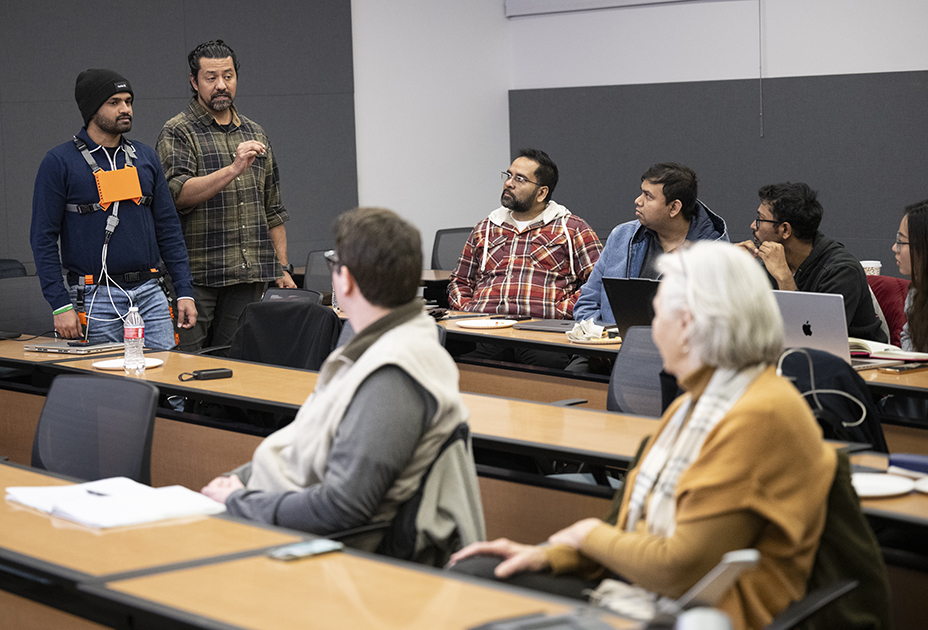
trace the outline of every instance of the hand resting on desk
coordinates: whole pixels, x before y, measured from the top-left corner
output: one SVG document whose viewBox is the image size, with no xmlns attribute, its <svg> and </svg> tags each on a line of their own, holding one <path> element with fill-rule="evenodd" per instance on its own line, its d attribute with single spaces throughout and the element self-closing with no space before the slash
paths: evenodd
<svg viewBox="0 0 928 630">
<path fill-rule="evenodd" d="M 230 494 L 236 490 L 246 487 L 236 475 L 229 475 L 227 476 L 219 476 L 214 479 L 206 486 L 201 489 L 201 493 L 218 502 L 224 503 Z"/>
</svg>

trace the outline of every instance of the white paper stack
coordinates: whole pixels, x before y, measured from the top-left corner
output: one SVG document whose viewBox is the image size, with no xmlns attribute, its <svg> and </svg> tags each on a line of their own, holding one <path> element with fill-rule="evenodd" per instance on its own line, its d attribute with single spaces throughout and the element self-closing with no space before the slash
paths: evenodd
<svg viewBox="0 0 928 630">
<path fill-rule="evenodd" d="M 123 477 L 115 477 L 76 485 L 41 487 L 7 487 L 7 499 L 20 503 L 51 515 L 76 522 L 92 528 L 107 528 L 140 524 L 181 517 L 216 514 L 225 511 L 225 506 L 201 494 L 180 486 L 152 488 Z"/>
</svg>

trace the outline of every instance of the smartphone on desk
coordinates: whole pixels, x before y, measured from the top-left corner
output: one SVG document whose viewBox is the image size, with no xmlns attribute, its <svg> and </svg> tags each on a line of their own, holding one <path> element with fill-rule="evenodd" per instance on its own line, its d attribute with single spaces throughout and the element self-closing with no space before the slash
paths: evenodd
<svg viewBox="0 0 928 630">
<path fill-rule="evenodd" d="M 917 362 L 913 363 L 908 363 L 897 365 L 887 366 L 878 368 L 879 373 L 880 372 L 891 374 L 903 374 L 928 369 L 928 363 Z"/>
<path fill-rule="evenodd" d="M 268 557 L 276 560 L 289 561 L 307 557 L 319 555 L 340 550 L 344 547 L 343 543 L 322 538 L 312 540 L 293 544 L 275 548 L 267 552 Z"/>
</svg>

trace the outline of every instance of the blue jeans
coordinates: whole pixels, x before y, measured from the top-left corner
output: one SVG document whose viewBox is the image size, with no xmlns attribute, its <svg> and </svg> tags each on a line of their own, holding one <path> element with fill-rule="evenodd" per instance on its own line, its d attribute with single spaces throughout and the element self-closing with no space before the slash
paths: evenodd
<svg viewBox="0 0 928 630">
<path fill-rule="evenodd" d="M 89 342 L 96 343 L 110 341 L 121 342 L 123 338 L 123 320 L 130 307 L 129 298 L 133 306 L 137 306 L 145 325 L 145 347 L 153 349 L 171 349 L 175 347 L 174 325 L 171 319 L 167 299 L 157 280 L 153 279 L 135 287 L 126 289 L 126 293 L 114 286 L 92 286 L 84 287 L 84 309 L 88 316 Z M 71 301 L 75 306 L 79 285 L 72 285 L 69 290 Z"/>
</svg>

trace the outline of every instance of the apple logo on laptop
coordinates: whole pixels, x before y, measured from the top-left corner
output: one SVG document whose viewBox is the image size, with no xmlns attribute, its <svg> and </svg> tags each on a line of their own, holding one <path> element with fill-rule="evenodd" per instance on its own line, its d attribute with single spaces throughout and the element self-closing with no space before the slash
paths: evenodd
<svg viewBox="0 0 928 630">
<path fill-rule="evenodd" d="M 809 321 L 807 319 L 807 322 L 802 326 L 802 330 L 805 336 L 812 336 L 812 331 L 811 326 Z"/>
</svg>

